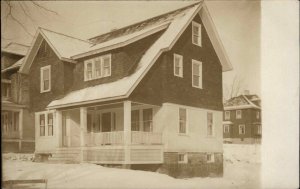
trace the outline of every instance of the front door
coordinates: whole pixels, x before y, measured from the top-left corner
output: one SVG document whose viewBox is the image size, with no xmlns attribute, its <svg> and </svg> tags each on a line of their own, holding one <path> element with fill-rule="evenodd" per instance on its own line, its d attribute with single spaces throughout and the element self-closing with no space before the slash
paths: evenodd
<svg viewBox="0 0 300 189">
<path fill-rule="evenodd" d="M 102 132 L 110 132 L 111 130 L 111 113 L 109 112 L 105 113 L 102 113 L 101 126 L 102 124 Z"/>
</svg>

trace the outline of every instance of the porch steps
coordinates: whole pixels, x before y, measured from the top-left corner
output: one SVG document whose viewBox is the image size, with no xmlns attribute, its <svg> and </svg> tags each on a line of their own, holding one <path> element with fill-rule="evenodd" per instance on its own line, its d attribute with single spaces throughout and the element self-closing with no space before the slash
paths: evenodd
<svg viewBox="0 0 300 189">
<path fill-rule="evenodd" d="M 52 156 L 48 158 L 48 163 L 79 163 L 80 161 L 80 149 L 78 148 L 60 148 L 58 149 L 52 153 Z"/>
</svg>

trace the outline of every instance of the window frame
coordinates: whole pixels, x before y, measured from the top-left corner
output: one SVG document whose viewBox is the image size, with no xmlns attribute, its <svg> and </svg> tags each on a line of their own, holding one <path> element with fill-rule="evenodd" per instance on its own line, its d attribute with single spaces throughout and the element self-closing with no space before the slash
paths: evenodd
<svg viewBox="0 0 300 189">
<path fill-rule="evenodd" d="M 180 77 L 183 78 L 183 56 L 178 54 L 174 53 L 173 58 L 173 68 L 174 76 Z M 180 59 L 179 66 L 179 72 L 177 75 L 176 70 L 176 58 L 179 58 Z"/>
<path fill-rule="evenodd" d="M 188 162 L 188 160 L 187 153 L 178 153 L 178 163 L 180 164 L 184 164 Z M 183 160 L 180 160 L 180 156 L 183 155 Z"/>
<path fill-rule="evenodd" d="M 230 120 L 230 115 L 231 117 L 230 112 L 230 111 L 225 111 L 225 120 Z M 227 115 L 227 113 L 228 113 L 228 114 Z"/>
<path fill-rule="evenodd" d="M 35 127 L 37 134 L 38 132 L 38 137 L 54 137 L 55 135 L 55 130 L 54 132 L 55 126 L 55 111 L 44 111 L 42 112 L 38 112 L 35 114 L 36 118 L 36 122 L 38 123 L 37 127 Z M 49 114 L 52 114 L 52 126 L 51 124 L 52 130 L 52 135 L 49 135 L 49 126 L 50 124 L 48 122 L 49 118 Z M 41 135 L 41 125 L 40 118 L 42 114 L 44 117 L 44 126 L 43 124 L 44 130 L 44 135 Z"/>
<path fill-rule="evenodd" d="M 258 110 L 256 113 L 256 119 L 260 119 L 260 112 Z"/>
<path fill-rule="evenodd" d="M 202 47 L 202 27 L 200 23 L 193 21 L 192 22 L 192 44 L 196 45 L 200 47 Z M 198 30 L 199 32 L 198 34 L 194 34 L 194 27 L 198 27 L 200 29 Z M 193 39 L 194 39 L 194 35 L 195 36 L 198 38 L 197 41 L 199 43 L 195 43 Z"/>
<path fill-rule="evenodd" d="M 206 156 L 206 162 L 209 163 L 214 163 L 215 161 L 214 153 L 207 153 Z M 208 158 L 210 155 L 210 161 Z"/>
<path fill-rule="evenodd" d="M 197 60 L 192 59 L 192 86 L 196 88 L 203 89 L 203 75 L 202 62 Z M 194 71 L 194 64 L 197 64 L 199 67 L 199 77 L 198 75 L 199 79 L 199 86 L 195 85 L 194 82 L 194 74 L 195 76 Z"/>
<path fill-rule="evenodd" d="M 111 54 L 108 54 L 100 56 L 90 59 L 84 61 L 84 81 L 89 81 L 101 78 L 110 77 L 111 75 L 112 60 L 112 56 Z M 96 76 L 96 62 L 99 61 L 100 61 L 100 75 Z M 91 72 L 91 78 L 88 78 L 87 71 L 87 65 L 90 64 L 92 65 Z M 107 66 L 104 65 L 104 59 L 107 58 L 109 59 L 109 65 Z M 108 66 L 109 68 L 109 73 L 107 74 L 105 74 L 105 71 Z"/>
<path fill-rule="evenodd" d="M 207 137 L 214 137 L 214 132 L 215 134 L 214 129 L 214 116 L 213 112 L 207 112 L 207 120 L 206 129 Z M 208 117 L 210 113 L 212 116 L 211 132 L 211 134 L 210 136 L 208 130 L 209 126 Z"/>
<path fill-rule="evenodd" d="M 43 93 L 51 91 L 51 65 L 46 65 L 48 66 L 44 66 L 40 68 L 40 93 Z M 49 89 L 45 90 L 44 87 L 44 70 L 48 70 L 47 69 L 49 70 Z"/>
<path fill-rule="evenodd" d="M 178 131 L 179 135 L 188 135 L 188 112 L 187 108 L 179 107 L 178 110 Z M 185 110 L 185 130 L 184 134 L 182 131 L 181 133 L 181 127 L 180 129 L 181 124 L 179 123 L 181 123 L 180 114 L 180 110 Z"/>
<path fill-rule="evenodd" d="M 242 110 L 236 110 L 236 119 L 242 119 Z M 240 116 L 238 116 L 238 112 L 240 112 L 240 115 L 239 113 Z"/>
<path fill-rule="evenodd" d="M 239 135 L 245 135 L 246 131 L 246 129 L 245 124 L 239 124 Z M 243 131 L 245 131 L 243 133 L 241 132 L 242 130 L 241 128 L 243 127 L 244 128 Z"/>
<path fill-rule="evenodd" d="M 224 125 L 223 132 L 226 133 L 230 133 L 230 125 Z M 227 129 L 226 130 L 226 128 L 227 128 Z"/>
</svg>

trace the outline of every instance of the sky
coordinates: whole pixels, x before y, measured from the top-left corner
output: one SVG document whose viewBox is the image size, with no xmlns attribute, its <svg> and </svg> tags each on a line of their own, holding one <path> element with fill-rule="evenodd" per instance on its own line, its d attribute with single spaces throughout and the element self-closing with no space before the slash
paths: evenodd
<svg viewBox="0 0 300 189">
<path fill-rule="evenodd" d="M 189 1 L 118 1 L 50 1 L 37 2 L 45 7 L 56 12 L 54 13 L 39 8 L 29 1 L 25 2 L 12 1 L 10 5 L 13 5 L 12 13 L 17 19 L 21 21 L 26 28 L 27 32 L 15 21 L 10 18 L 5 19 L 7 8 L 7 4 L 1 1 L 1 15 L 2 25 L 1 30 L 2 46 L 12 41 L 25 44 L 30 45 L 37 27 L 42 27 L 83 39 L 87 39 L 96 35 L 134 23 L 190 4 L 195 2 Z M 231 71 L 223 72 L 223 87 L 224 95 L 227 96 L 228 90 L 232 84 L 235 77 L 241 82 L 241 91 L 248 89 L 250 93 L 260 95 L 260 10 L 260 1 L 214 1 L 206 1 L 209 10 L 218 32 L 234 69 Z"/>
</svg>

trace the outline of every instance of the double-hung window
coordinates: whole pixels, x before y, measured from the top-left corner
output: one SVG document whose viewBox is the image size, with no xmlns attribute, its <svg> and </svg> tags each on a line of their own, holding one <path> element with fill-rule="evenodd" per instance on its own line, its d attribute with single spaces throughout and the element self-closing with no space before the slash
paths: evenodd
<svg viewBox="0 0 300 189">
<path fill-rule="evenodd" d="M 41 78 L 40 84 L 40 88 L 41 86 L 40 91 L 41 93 L 50 91 L 51 89 L 51 66 L 49 65 L 47 66 L 41 67 L 40 72 L 40 80 Z"/>
<path fill-rule="evenodd" d="M 202 89 L 202 62 L 196 60 L 192 60 L 192 86 L 198 88 Z"/>
<path fill-rule="evenodd" d="M 230 111 L 225 111 L 225 120 L 230 120 Z"/>
<path fill-rule="evenodd" d="M 53 113 L 49 113 L 47 112 L 48 113 L 44 112 L 46 113 L 41 113 L 38 115 L 38 119 L 40 134 L 40 136 L 52 136 L 54 135 L 53 126 Z"/>
<path fill-rule="evenodd" d="M 209 112 L 207 114 L 207 136 L 213 136 L 213 113 Z"/>
<path fill-rule="evenodd" d="M 174 75 L 179 77 L 183 77 L 183 56 L 176 54 L 174 54 Z"/>
<path fill-rule="evenodd" d="M 224 125 L 224 133 L 229 133 L 230 131 L 230 126 L 228 125 Z"/>
<path fill-rule="evenodd" d="M 193 21 L 192 24 L 192 43 L 196 45 L 201 47 L 202 46 L 201 31 L 201 24 L 198 23 Z"/>
<path fill-rule="evenodd" d="M 242 111 L 240 110 L 236 110 L 236 119 L 241 119 L 242 117 Z"/>
<path fill-rule="evenodd" d="M 245 125 L 239 125 L 239 134 L 245 134 Z"/>
<path fill-rule="evenodd" d="M 84 63 L 84 80 L 87 81 L 105 77 L 111 76 L 111 54 L 106 55 L 102 56 L 87 60 Z"/>
<path fill-rule="evenodd" d="M 186 109 L 182 108 L 179 108 L 179 133 L 184 134 L 188 133 L 187 132 L 187 113 Z"/>
<path fill-rule="evenodd" d="M 39 118 L 40 128 L 40 136 L 45 136 L 45 114 L 40 114 Z"/>
</svg>

